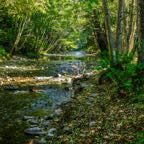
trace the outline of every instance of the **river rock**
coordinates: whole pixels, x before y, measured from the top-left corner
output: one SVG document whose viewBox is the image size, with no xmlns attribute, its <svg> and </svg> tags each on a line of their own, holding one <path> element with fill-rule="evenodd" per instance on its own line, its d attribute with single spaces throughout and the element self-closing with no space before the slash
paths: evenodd
<svg viewBox="0 0 144 144">
<path fill-rule="evenodd" d="M 54 114 L 51 114 L 44 119 L 46 120 L 53 120 L 54 116 Z"/>
<path fill-rule="evenodd" d="M 6 85 L 4 89 L 6 90 L 13 91 L 19 90 L 19 87 L 14 85 Z"/>
<path fill-rule="evenodd" d="M 71 54 L 76 57 L 78 58 L 85 57 L 86 56 L 86 52 L 84 51 L 72 51 Z"/>
<path fill-rule="evenodd" d="M 13 93 L 16 94 L 25 94 L 30 92 L 28 91 L 24 90 L 26 91 L 22 90 L 17 90 Z"/>
<path fill-rule="evenodd" d="M 25 130 L 25 133 L 31 135 L 41 135 L 46 133 L 40 128 L 38 127 L 32 127 L 34 128 L 29 128 Z"/>
<path fill-rule="evenodd" d="M 89 87 L 89 85 L 84 83 L 83 83 L 80 85 L 84 88 Z"/>
<path fill-rule="evenodd" d="M 43 138 L 39 140 L 36 144 L 47 144 L 47 141 Z"/>
<path fill-rule="evenodd" d="M 34 119 L 36 117 L 30 116 L 25 116 L 24 115 L 23 120 L 27 120 Z"/>
<path fill-rule="evenodd" d="M 92 93 L 91 95 L 92 97 L 96 97 L 97 95 L 97 93 Z"/>
<path fill-rule="evenodd" d="M 63 129 L 64 133 L 71 134 L 72 133 L 72 129 L 69 127 L 64 127 Z"/>
<path fill-rule="evenodd" d="M 31 120 L 28 121 L 28 122 L 33 125 L 37 125 L 38 123 L 38 121 L 33 119 Z"/>
<path fill-rule="evenodd" d="M 61 115 L 63 112 L 61 108 L 59 108 L 55 110 L 55 114 L 57 115 Z"/>
<path fill-rule="evenodd" d="M 43 76 L 38 76 L 40 77 L 36 76 L 38 77 L 34 77 L 34 79 L 39 80 L 48 80 L 54 77 L 51 76 L 49 77 Z"/>
<path fill-rule="evenodd" d="M 46 136 L 50 137 L 54 137 L 56 133 L 57 129 L 56 131 L 56 128 L 51 128 L 50 130 L 49 128 L 48 135 Z"/>
<path fill-rule="evenodd" d="M 42 124 L 46 127 L 49 125 L 50 125 L 50 121 L 44 121 Z"/>
<path fill-rule="evenodd" d="M 90 127 L 92 127 L 96 125 L 96 122 L 95 121 L 91 121 L 89 124 Z"/>
<path fill-rule="evenodd" d="M 93 103 L 94 101 L 94 97 L 89 96 L 87 99 L 88 99 L 88 102 Z"/>
</svg>

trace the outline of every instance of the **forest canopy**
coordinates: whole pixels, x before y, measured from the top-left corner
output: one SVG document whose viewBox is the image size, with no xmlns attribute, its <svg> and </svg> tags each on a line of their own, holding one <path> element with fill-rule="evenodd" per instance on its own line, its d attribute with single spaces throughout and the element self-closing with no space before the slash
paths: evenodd
<svg viewBox="0 0 144 144">
<path fill-rule="evenodd" d="M 118 59 L 123 56 L 129 54 L 134 54 L 137 50 L 139 61 L 141 61 L 143 51 L 141 48 L 137 49 L 141 45 L 143 48 L 143 43 L 139 42 L 143 39 L 142 33 L 143 29 L 143 20 L 142 16 L 143 12 L 143 5 L 140 0 L 131 0 L 127 1 L 123 0 L 113 0 L 109 1 L 105 0 L 100 1 L 100 0 L 41 0 L 1 0 L 0 13 L 0 54 L 3 55 L 9 54 L 10 55 L 16 54 L 35 55 L 42 53 L 52 53 L 56 52 L 58 53 L 65 52 L 73 50 L 84 49 L 89 52 L 102 52 L 106 57 L 106 55 L 110 58 L 112 63 L 117 63 Z"/>
</svg>

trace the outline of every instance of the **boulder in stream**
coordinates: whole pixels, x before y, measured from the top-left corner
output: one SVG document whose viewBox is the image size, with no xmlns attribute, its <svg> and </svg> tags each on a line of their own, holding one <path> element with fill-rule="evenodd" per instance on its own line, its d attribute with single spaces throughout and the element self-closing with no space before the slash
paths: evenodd
<svg viewBox="0 0 144 144">
<path fill-rule="evenodd" d="M 29 128 L 25 130 L 25 133 L 29 135 L 36 135 L 34 136 L 38 135 L 42 135 L 46 133 L 47 132 L 44 132 L 41 128 L 37 127 L 31 127 L 33 128 Z"/>
</svg>

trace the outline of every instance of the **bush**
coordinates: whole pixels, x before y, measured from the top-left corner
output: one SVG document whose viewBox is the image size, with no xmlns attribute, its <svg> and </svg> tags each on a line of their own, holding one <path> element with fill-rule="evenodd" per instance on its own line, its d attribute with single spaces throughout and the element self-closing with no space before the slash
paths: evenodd
<svg viewBox="0 0 144 144">
<path fill-rule="evenodd" d="M 3 46 L 0 45 L 0 57 L 6 56 L 7 54 Z"/>
<path fill-rule="evenodd" d="M 104 84 L 109 83 L 107 84 L 112 84 L 114 85 L 113 88 L 114 95 L 117 95 L 121 97 L 128 97 L 133 95 L 135 97 L 140 97 L 138 96 L 139 94 L 137 93 L 143 93 L 144 80 L 143 75 L 144 77 L 144 64 L 142 64 L 132 63 L 131 61 L 127 62 L 121 62 L 114 66 L 110 66 L 109 61 L 107 60 L 102 60 L 101 64 L 101 68 L 104 69 L 100 75 L 99 80 L 99 84 Z"/>
</svg>

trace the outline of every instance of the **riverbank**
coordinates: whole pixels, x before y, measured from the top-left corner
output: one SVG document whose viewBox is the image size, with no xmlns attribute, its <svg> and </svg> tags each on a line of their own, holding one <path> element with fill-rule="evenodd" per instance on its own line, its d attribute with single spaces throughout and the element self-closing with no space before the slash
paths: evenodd
<svg viewBox="0 0 144 144">
<path fill-rule="evenodd" d="M 0 83 L 2 91 L 0 97 L 1 104 L 0 107 L 0 112 L 2 117 L 1 121 L 0 136 L 1 137 L 0 142 L 4 143 L 19 144 L 19 142 L 29 144 L 37 144 L 37 140 L 41 144 L 61 143 L 70 144 L 78 144 L 125 143 L 136 143 L 140 144 L 143 143 L 143 132 L 144 128 L 142 127 L 144 117 L 143 114 L 143 104 L 138 102 L 134 103 L 132 100 L 125 97 L 120 98 L 113 92 L 115 87 L 113 84 L 107 84 L 99 85 L 98 80 L 99 75 L 98 71 L 92 71 L 93 66 L 91 62 L 75 60 L 71 61 L 40 61 L 23 59 L 21 60 L 13 60 L 1 62 L 0 69 Z M 19 135 L 14 134 L 16 130 Z M 15 125 L 17 125 L 17 130 L 15 129 Z M 7 137 L 10 137 L 8 141 Z"/>
<path fill-rule="evenodd" d="M 54 119 L 53 125 L 57 130 L 57 134 L 51 139 L 47 139 L 48 144 L 49 143 L 82 144 L 99 144 L 106 143 L 104 144 L 115 143 L 126 143 L 141 144 L 144 142 L 143 135 L 143 129 L 144 131 L 143 122 L 144 117 L 143 112 L 143 107 L 142 103 L 133 103 L 124 98 L 120 99 L 113 95 L 112 91 L 113 89 L 112 85 L 103 85 L 99 86 L 97 83 L 97 78 L 93 77 L 92 79 L 84 80 L 77 81 L 75 85 L 75 98 L 71 102 L 61 106 L 63 112 L 60 117 Z"/>
</svg>

